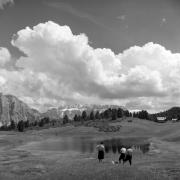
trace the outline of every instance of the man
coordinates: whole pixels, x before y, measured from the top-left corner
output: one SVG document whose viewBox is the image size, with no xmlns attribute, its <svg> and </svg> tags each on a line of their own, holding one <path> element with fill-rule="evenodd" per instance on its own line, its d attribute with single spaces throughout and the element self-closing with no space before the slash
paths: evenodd
<svg viewBox="0 0 180 180">
<path fill-rule="evenodd" d="M 123 163 L 126 156 L 126 148 L 124 147 L 122 147 L 120 151 L 119 163 L 121 163 L 121 160 L 123 160 Z"/>
</svg>

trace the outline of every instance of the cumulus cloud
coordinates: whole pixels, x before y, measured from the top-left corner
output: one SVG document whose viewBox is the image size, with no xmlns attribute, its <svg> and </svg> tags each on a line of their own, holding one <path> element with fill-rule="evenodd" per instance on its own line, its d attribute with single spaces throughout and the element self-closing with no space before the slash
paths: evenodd
<svg viewBox="0 0 180 180">
<path fill-rule="evenodd" d="M 4 9 L 4 6 L 8 4 L 10 5 L 14 3 L 14 0 L 0 0 L 0 9 Z"/>
<path fill-rule="evenodd" d="M 2 67 L 6 65 L 11 59 L 11 55 L 8 49 L 3 47 L 0 47 L 0 67 Z"/>
<path fill-rule="evenodd" d="M 138 66 L 131 68 L 126 72 L 121 66 L 130 66 L 127 61 L 124 60 L 128 54 L 128 52 L 117 55 L 110 49 L 94 49 L 89 45 L 87 36 L 83 34 L 77 35 L 73 35 L 69 27 L 65 26 L 60 26 L 52 22 L 49 22 L 37 25 L 33 29 L 27 28 L 22 30 L 17 33 L 17 38 L 12 41 L 12 44 L 17 47 L 28 56 L 20 58 L 17 64 L 21 68 L 33 70 L 35 72 L 40 72 L 45 74 L 52 79 L 57 78 L 59 85 L 66 87 L 71 91 L 80 93 L 86 95 L 93 95 L 104 98 L 125 98 L 133 96 L 154 95 L 158 95 L 165 92 L 164 91 L 158 71 L 151 70 L 145 66 Z M 129 54 L 132 55 L 133 51 Z"/>
<path fill-rule="evenodd" d="M 133 46 L 121 53 L 116 54 L 110 49 L 103 49 L 91 47 L 88 41 L 88 37 L 84 34 L 74 35 L 69 26 L 61 26 L 51 21 L 45 23 L 41 23 L 32 28 L 28 27 L 17 32 L 17 34 L 12 40 L 12 45 L 16 47 L 27 56 L 18 59 L 16 65 L 22 70 L 14 70 L 9 71 L 3 68 L 0 72 L 0 85 L 1 91 L 15 94 L 29 104 L 36 107 L 51 106 L 56 106 L 65 103 L 108 103 L 125 104 L 129 108 L 141 108 L 145 107 L 151 110 L 155 108 L 166 99 L 166 104 L 174 103 L 174 97 L 180 98 L 180 90 L 180 53 L 175 54 L 158 44 L 148 43 L 141 47 L 137 46 Z"/>
<path fill-rule="evenodd" d="M 73 35 L 69 27 L 65 26 L 60 26 L 52 22 L 46 22 L 48 23 L 38 25 L 32 29 L 28 28 L 22 30 L 17 33 L 17 37 L 12 42 L 13 45 L 17 47 L 29 57 L 21 57 L 17 63 L 17 67 L 18 66 L 25 69 L 30 69 L 36 72 L 40 72 L 45 74 L 49 77 L 53 79 L 57 79 L 59 86 L 65 86 L 68 90 L 89 95 L 96 94 L 100 95 L 102 91 L 109 92 L 104 86 L 108 77 L 113 78 L 118 72 L 120 70 L 121 64 L 119 60 L 115 54 L 109 49 L 94 49 L 88 45 L 88 40 L 87 36 L 83 34 L 77 35 Z"/>
</svg>

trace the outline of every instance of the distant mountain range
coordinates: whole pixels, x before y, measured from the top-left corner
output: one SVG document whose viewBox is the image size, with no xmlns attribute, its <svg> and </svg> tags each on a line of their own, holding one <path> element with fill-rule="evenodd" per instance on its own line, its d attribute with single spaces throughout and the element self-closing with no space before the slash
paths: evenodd
<svg viewBox="0 0 180 180">
<path fill-rule="evenodd" d="M 107 109 L 110 108 L 120 108 L 126 110 L 124 107 L 115 105 L 94 105 L 96 104 L 86 105 L 76 104 L 74 105 L 60 106 L 57 108 L 53 108 L 44 113 L 40 113 L 40 112 L 36 110 L 31 108 L 25 103 L 20 100 L 16 97 L 12 95 L 4 95 L 0 92 L 0 126 L 3 124 L 10 124 L 11 120 L 12 120 L 17 123 L 17 122 L 21 120 L 25 121 L 29 120 L 31 122 L 38 120 L 43 117 L 48 117 L 51 119 L 59 119 L 59 120 L 63 118 L 66 113 L 70 119 L 74 119 L 73 118 L 75 114 L 80 115 L 84 109 L 87 113 L 87 114 L 91 112 L 92 111 L 96 112 L 97 111 L 102 112 Z"/>
<path fill-rule="evenodd" d="M 88 113 L 86 114 L 90 114 L 91 111 L 95 111 L 93 112 L 99 111 L 100 113 L 104 111 L 109 108 L 116 109 L 120 108 L 124 110 L 126 110 L 123 106 L 113 105 L 104 105 L 88 104 L 83 105 L 81 104 L 76 104 L 74 105 L 60 106 L 57 108 L 53 108 L 49 110 L 45 113 L 43 113 L 43 115 L 49 117 L 53 119 L 53 118 L 55 119 L 59 118 L 63 118 L 66 113 L 71 120 L 76 115 L 74 114 L 81 115 L 82 112 L 85 111 Z"/>
</svg>

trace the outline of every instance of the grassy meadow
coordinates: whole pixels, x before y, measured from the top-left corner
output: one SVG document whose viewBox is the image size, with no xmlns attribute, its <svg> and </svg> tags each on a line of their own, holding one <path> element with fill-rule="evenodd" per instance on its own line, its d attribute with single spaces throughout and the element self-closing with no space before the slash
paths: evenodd
<svg viewBox="0 0 180 180">
<path fill-rule="evenodd" d="M 107 128 L 107 124 L 103 122 L 99 126 L 96 122 L 96 128 L 91 124 L 86 124 L 82 126 L 78 125 L 77 126 L 71 125 L 61 127 L 38 130 L 30 130 L 22 133 L 13 131 L 4 132 L 0 132 L 0 179 L 5 180 L 32 180 L 66 180 L 70 179 L 81 180 L 101 180 L 99 179 L 108 180 L 117 180 L 121 179 L 126 180 L 161 180 L 180 179 L 180 135 L 179 131 L 180 127 L 180 122 L 175 123 L 169 122 L 161 124 L 144 120 L 127 118 L 109 122 L 108 126 L 118 127 L 119 131 L 109 132 L 105 132 L 101 130 L 104 123 Z M 102 164 L 97 161 L 97 153 L 82 153 L 74 151 L 51 151 L 44 149 L 32 149 L 31 146 L 44 140 L 51 141 L 55 139 L 66 137 L 88 137 L 90 136 L 96 139 L 114 138 L 118 137 L 123 138 L 127 138 L 136 137 L 140 139 L 146 139 L 146 141 L 150 143 L 150 149 L 148 153 L 143 154 L 135 150 L 133 153 L 133 163 L 131 167 L 127 162 L 124 166 L 121 164 L 112 164 L 112 160 L 118 161 L 119 154 L 107 153 Z"/>
</svg>

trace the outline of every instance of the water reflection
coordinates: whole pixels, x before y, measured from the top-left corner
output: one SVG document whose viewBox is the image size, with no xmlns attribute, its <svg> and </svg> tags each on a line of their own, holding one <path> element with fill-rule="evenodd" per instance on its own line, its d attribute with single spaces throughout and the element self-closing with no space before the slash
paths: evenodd
<svg viewBox="0 0 180 180">
<path fill-rule="evenodd" d="M 149 143 L 145 143 L 141 144 L 140 143 L 136 144 L 135 140 L 134 142 L 132 142 L 127 139 L 123 140 L 124 139 L 108 139 L 110 140 L 105 140 L 103 141 L 105 146 L 105 152 L 107 153 L 111 152 L 116 153 L 120 153 L 121 148 L 124 147 L 128 148 L 133 146 L 134 149 L 139 150 L 143 153 L 145 153 L 149 151 Z"/>
<path fill-rule="evenodd" d="M 100 141 L 97 141 L 91 138 L 86 138 L 82 137 L 78 138 L 66 137 L 68 138 L 60 138 L 62 139 L 44 141 L 37 145 L 37 143 L 34 147 L 34 149 L 40 149 L 52 151 L 66 151 L 71 150 L 80 152 L 85 153 L 93 153 L 96 149 L 96 145 L 100 143 Z M 145 153 L 149 151 L 149 143 L 140 143 L 138 139 L 127 139 L 129 138 L 124 139 L 116 138 L 112 138 L 114 139 L 109 139 L 101 140 L 104 142 L 105 148 L 105 152 L 108 153 L 120 153 L 120 150 L 123 146 L 127 148 L 132 146 L 136 149 L 142 151 L 140 152 Z"/>
</svg>

